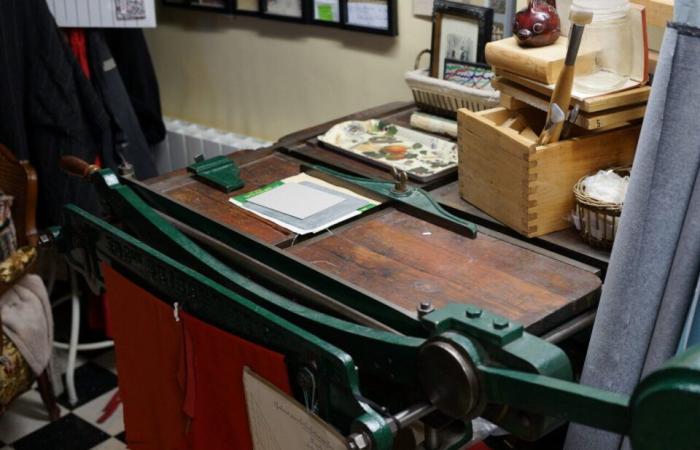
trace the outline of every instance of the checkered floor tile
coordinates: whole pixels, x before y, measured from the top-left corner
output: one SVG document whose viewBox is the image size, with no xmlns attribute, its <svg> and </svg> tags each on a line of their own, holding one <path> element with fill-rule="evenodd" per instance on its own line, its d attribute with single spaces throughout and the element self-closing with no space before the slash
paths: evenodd
<svg viewBox="0 0 700 450">
<path fill-rule="evenodd" d="M 58 397 L 62 417 L 54 423 L 49 421 L 38 391 L 33 389 L 14 401 L 8 410 L 0 419 L 0 450 L 113 450 L 126 449 L 122 407 L 118 407 L 111 417 L 99 423 L 105 407 L 117 391 L 117 379 L 113 351 L 109 351 L 93 359 L 79 359 L 80 366 L 76 370 L 76 384 L 79 400 L 77 404 L 72 406 L 68 404 L 65 393 Z"/>
</svg>

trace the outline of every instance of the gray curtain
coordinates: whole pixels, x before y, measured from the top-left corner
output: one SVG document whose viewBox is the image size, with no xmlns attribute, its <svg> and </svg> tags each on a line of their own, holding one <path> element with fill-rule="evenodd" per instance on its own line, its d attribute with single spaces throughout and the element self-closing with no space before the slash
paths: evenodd
<svg viewBox="0 0 700 450">
<path fill-rule="evenodd" d="M 630 395 L 643 376 L 658 368 L 676 352 L 700 274 L 700 180 L 698 173 L 700 166 L 700 30 L 689 26 L 669 25 L 666 31 L 649 103 L 634 163 L 630 186 L 597 316 L 581 382 L 585 384 Z M 621 436 L 572 424 L 564 447 L 568 450 L 616 450 L 630 446 Z M 684 9 L 689 17 L 693 15 L 693 9 Z"/>
</svg>

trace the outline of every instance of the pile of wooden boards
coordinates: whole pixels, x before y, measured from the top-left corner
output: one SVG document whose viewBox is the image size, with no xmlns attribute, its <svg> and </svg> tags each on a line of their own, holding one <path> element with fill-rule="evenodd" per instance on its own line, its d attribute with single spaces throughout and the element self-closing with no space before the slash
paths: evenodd
<svg viewBox="0 0 700 450">
<path fill-rule="evenodd" d="M 518 110 L 528 106 L 546 112 L 549 108 L 553 84 L 562 68 L 568 40 L 562 36 L 555 45 L 523 51 L 512 38 L 491 43 L 487 46 L 487 59 L 492 65 L 497 76 L 493 83 L 495 87 L 501 91 L 501 105 L 512 110 Z M 572 108 L 578 106 L 580 111 L 573 124 L 584 131 L 603 130 L 622 126 L 643 119 L 650 90 L 650 86 L 642 85 L 634 88 L 593 97 L 572 97 Z M 582 48 L 577 59 L 577 72 L 587 73 L 595 63 L 595 52 Z"/>
</svg>

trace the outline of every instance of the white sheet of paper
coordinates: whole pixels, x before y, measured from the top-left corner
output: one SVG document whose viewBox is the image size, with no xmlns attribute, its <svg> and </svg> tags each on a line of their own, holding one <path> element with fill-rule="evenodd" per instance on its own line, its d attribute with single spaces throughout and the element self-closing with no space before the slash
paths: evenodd
<svg viewBox="0 0 700 450">
<path fill-rule="evenodd" d="M 323 421 L 317 416 L 310 413 L 300 404 L 257 375 L 250 369 L 246 367 L 243 374 L 243 382 L 254 450 L 345 450 L 347 447 L 342 436 Z"/>
<path fill-rule="evenodd" d="M 266 207 L 302 220 L 339 203 L 343 201 L 344 198 L 315 189 L 311 187 L 295 183 L 287 183 L 281 186 L 264 193 L 251 198 L 248 201 L 255 204 Z"/>
<path fill-rule="evenodd" d="M 347 6 L 348 10 L 348 24 L 370 28 L 383 29 L 388 29 L 389 20 L 387 4 L 366 2 L 348 2 Z"/>
</svg>

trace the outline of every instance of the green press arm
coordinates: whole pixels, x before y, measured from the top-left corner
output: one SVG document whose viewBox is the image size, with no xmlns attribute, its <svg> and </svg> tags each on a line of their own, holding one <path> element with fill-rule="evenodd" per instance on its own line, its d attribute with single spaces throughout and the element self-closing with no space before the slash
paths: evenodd
<svg viewBox="0 0 700 450">
<path fill-rule="evenodd" d="M 696 348 L 642 382 L 631 398 L 573 384 L 568 359 L 558 348 L 524 332 L 521 326 L 472 307 L 454 305 L 435 311 L 404 327 L 403 334 L 363 326 L 297 303 L 241 275 L 187 237 L 109 171 L 82 170 L 96 185 L 112 214 L 130 234 L 73 206 L 66 207 L 66 226 L 52 237 L 67 254 L 72 264 L 88 277 L 100 279 L 100 263 L 106 263 L 212 325 L 287 354 L 291 373 L 309 367 L 319 379 L 320 416 L 349 435 L 348 449 L 392 449 L 394 437 L 410 417 L 434 421 L 437 415 L 462 425 L 462 430 L 440 445 L 442 449 L 458 448 L 469 436 L 469 419 L 483 415 L 522 438 L 536 439 L 563 420 L 570 420 L 619 433 L 629 434 L 636 450 L 663 448 L 673 432 L 674 449 L 695 448 L 700 439 L 700 430 L 695 425 L 700 415 L 700 352 Z M 365 314 L 380 322 L 393 319 L 366 299 Z M 383 384 L 384 389 L 361 388 L 360 380 L 368 377 Z M 423 415 L 410 413 L 414 403 L 422 404 Z M 668 411 L 656 418 L 655 410 Z"/>
</svg>

